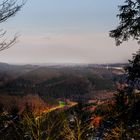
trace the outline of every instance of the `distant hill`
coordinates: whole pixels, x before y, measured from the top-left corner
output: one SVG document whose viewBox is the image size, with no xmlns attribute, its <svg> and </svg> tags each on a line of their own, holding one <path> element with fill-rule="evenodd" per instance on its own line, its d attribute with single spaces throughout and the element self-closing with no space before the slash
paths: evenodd
<svg viewBox="0 0 140 140">
<path fill-rule="evenodd" d="M 106 90 L 110 91 L 115 90 L 115 83 L 123 73 L 123 70 L 116 69 L 103 67 L 87 66 L 89 65 L 83 66 L 49 66 L 27 65 L 12 65 L 0 63 L 0 94 L 19 95 L 21 96 L 29 94 L 38 94 L 43 97 L 48 98 L 70 98 L 74 99 L 83 98 L 90 98 L 90 94 L 94 94 L 94 91 Z"/>
<path fill-rule="evenodd" d="M 31 71 L 38 68 L 40 66 L 34 65 L 12 65 L 5 63 L 0 63 L 0 85 L 5 84 L 7 82 L 17 78 L 21 75 L 22 75 Z"/>
</svg>

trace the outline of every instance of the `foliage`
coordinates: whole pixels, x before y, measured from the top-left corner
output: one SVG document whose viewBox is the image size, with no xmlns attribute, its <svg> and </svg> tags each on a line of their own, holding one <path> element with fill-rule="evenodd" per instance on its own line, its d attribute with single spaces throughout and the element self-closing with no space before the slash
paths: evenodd
<svg viewBox="0 0 140 140">
<path fill-rule="evenodd" d="M 67 121 L 64 126 L 64 135 L 66 140 L 88 140 L 94 136 L 93 125 L 91 124 L 92 116 L 93 116 L 92 112 L 89 112 L 91 111 L 85 109 L 85 104 L 83 104 L 79 103 L 77 106 L 71 109 L 70 110 L 67 115 L 68 117 Z"/>
<path fill-rule="evenodd" d="M 132 37 L 134 39 L 138 41 L 139 44 L 140 42 L 140 6 L 138 1 L 134 0 L 125 0 L 125 4 L 121 6 L 119 6 L 119 11 L 120 13 L 116 16 L 119 17 L 120 21 L 119 26 L 114 30 L 110 31 L 110 36 L 114 38 L 115 38 L 116 44 L 116 45 L 120 45 L 123 41 L 128 41 L 128 39 Z"/>
<path fill-rule="evenodd" d="M 133 54 L 133 56 L 132 60 L 129 60 L 129 65 L 130 66 L 126 67 L 126 73 L 128 76 L 128 81 L 132 83 L 130 84 L 134 87 L 132 88 L 140 88 L 139 86 L 140 84 L 140 50 L 135 54 Z"/>
<path fill-rule="evenodd" d="M 38 114 L 38 115 L 33 112 L 32 107 L 28 104 L 27 103 L 26 108 L 22 114 L 18 115 L 18 113 L 13 115 L 10 113 L 4 114 L 0 116 L 0 123 L 1 121 L 0 129 L 0 139 L 4 139 L 7 140 L 10 138 L 10 140 L 19 140 L 17 139 L 25 140 L 29 139 L 30 140 L 81 140 L 87 140 L 93 136 L 93 128 L 91 124 L 91 121 L 92 113 L 84 109 L 86 105 L 79 105 L 69 109 L 65 111 L 66 110 L 56 110 L 51 112 Z M 13 107 L 13 111 L 15 109 L 14 105 Z M 11 116 L 13 117 L 11 119 L 10 115 Z"/>
<path fill-rule="evenodd" d="M 116 102 L 114 109 L 112 110 L 113 114 L 113 118 L 114 117 L 116 121 L 113 122 L 112 127 L 104 129 L 104 139 L 117 139 L 115 140 L 123 139 L 121 140 L 130 139 L 140 139 L 139 131 L 140 129 L 140 111 L 139 107 L 140 103 L 140 57 L 140 51 L 139 51 L 135 54 L 133 54 L 132 60 L 129 60 L 129 64 L 125 69 L 125 78 L 123 82 L 119 84 L 118 88 L 118 92 L 115 96 L 115 104 Z M 140 1 L 128 0 L 126 0 L 124 5 L 118 7 L 120 12 L 117 16 L 118 16 L 120 20 L 120 24 L 119 25 L 116 29 L 111 31 L 110 34 L 111 37 L 115 38 L 116 44 L 116 45 L 120 45 L 123 41 L 127 41 L 128 39 L 132 38 L 136 40 L 140 43 Z M 108 122 L 112 116 L 108 116 L 108 118 L 104 122 Z"/>
</svg>

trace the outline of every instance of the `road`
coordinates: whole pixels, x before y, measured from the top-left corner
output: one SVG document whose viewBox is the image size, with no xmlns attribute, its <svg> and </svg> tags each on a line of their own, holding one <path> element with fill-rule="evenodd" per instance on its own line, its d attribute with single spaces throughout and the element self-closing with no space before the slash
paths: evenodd
<svg viewBox="0 0 140 140">
<path fill-rule="evenodd" d="M 71 101 L 67 104 L 69 105 L 62 106 L 58 105 L 60 106 L 56 106 L 49 109 L 47 109 L 40 113 L 36 118 L 37 119 L 38 119 L 43 115 L 49 113 L 53 111 L 58 110 L 65 108 L 68 108 L 66 109 L 73 107 L 77 105 L 77 102 L 73 102 Z"/>
</svg>

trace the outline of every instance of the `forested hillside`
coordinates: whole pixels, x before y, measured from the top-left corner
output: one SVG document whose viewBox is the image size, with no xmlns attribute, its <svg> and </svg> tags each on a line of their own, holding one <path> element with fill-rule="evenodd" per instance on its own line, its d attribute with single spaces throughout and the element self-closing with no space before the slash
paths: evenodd
<svg viewBox="0 0 140 140">
<path fill-rule="evenodd" d="M 4 81 L 1 76 L 0 94 L 17 95 L 21 96 L 29 94 L 37 94 L 43 97 L 48 98 L 63 98 L 78 99 L 83 98 L 88 99 L 94 95 L 96 91 L 104 91 L 102 90 L 110 91 L 114 91 L 115 89 L 115 84 L 119 78 L 123 73 L 123 70 L 118 70 L 114 68 L 99 67 L 91 66 L 77 66 L 73 67 L 55 66 L 57 67 L 51 66 L 36 66 L 32 65 L 18 66 L 14 66 L 6 64 L 4 65 L 3 63 L 3 68 L 0 72 L 0 75 L 3 75 L 5 72 Z M 6 70 L 9 69 L 8 71 Z"/>
</svg>

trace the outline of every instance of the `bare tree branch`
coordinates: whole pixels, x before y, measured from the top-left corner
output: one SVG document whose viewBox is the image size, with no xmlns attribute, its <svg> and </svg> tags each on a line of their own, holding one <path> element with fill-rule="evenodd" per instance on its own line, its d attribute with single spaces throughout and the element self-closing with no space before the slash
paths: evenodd
<svg viewBox="0 0 140 140">
<path fill-rule="evenodd" d="M 10 18 L 11 17 L 15 15 L 21 8 L 26 2 L 26 0 L 21 0 L 20 2 L 17 0 L 4 0 L 0 5 L 0 23 L 4 22 Z M 7 39 L 4 39 L 2 40 L 3 36 L 4 37 L 6 33 L 6 30 L 5 32 L 2 28 L 0 31 L 0 37 L 1 39 L 2 41 L 0 42 L 0 51 L 2 51 L 9 48 L 14 45 L 17 41 L 17 37 L 19 36 L 16 35 L 14 36 L 12 40 L 7 41 Z"/>
<path fill-rule="evenodd" d="M 0 45 L 0 51 L 2 51 L 9 48 L 15 44 L 16 42 L 17 44 L 17 40 L 18 36 L 16 34 L 13 39 L 7 42 L 7 40 L 6 39 L 1 42 Z"/>
<path fill-rule="evenodd" d="M 22 3 L 18 5 L 17 2 L 17 0 L 5 0 L 0 6 L 0 22 L 2 22 L 6 21 L 9 17 L 14 16 L 17 12 L 18 11 L 19 11 L 24 4 L 24 2 L 22 2 Z"/>
</svg>

